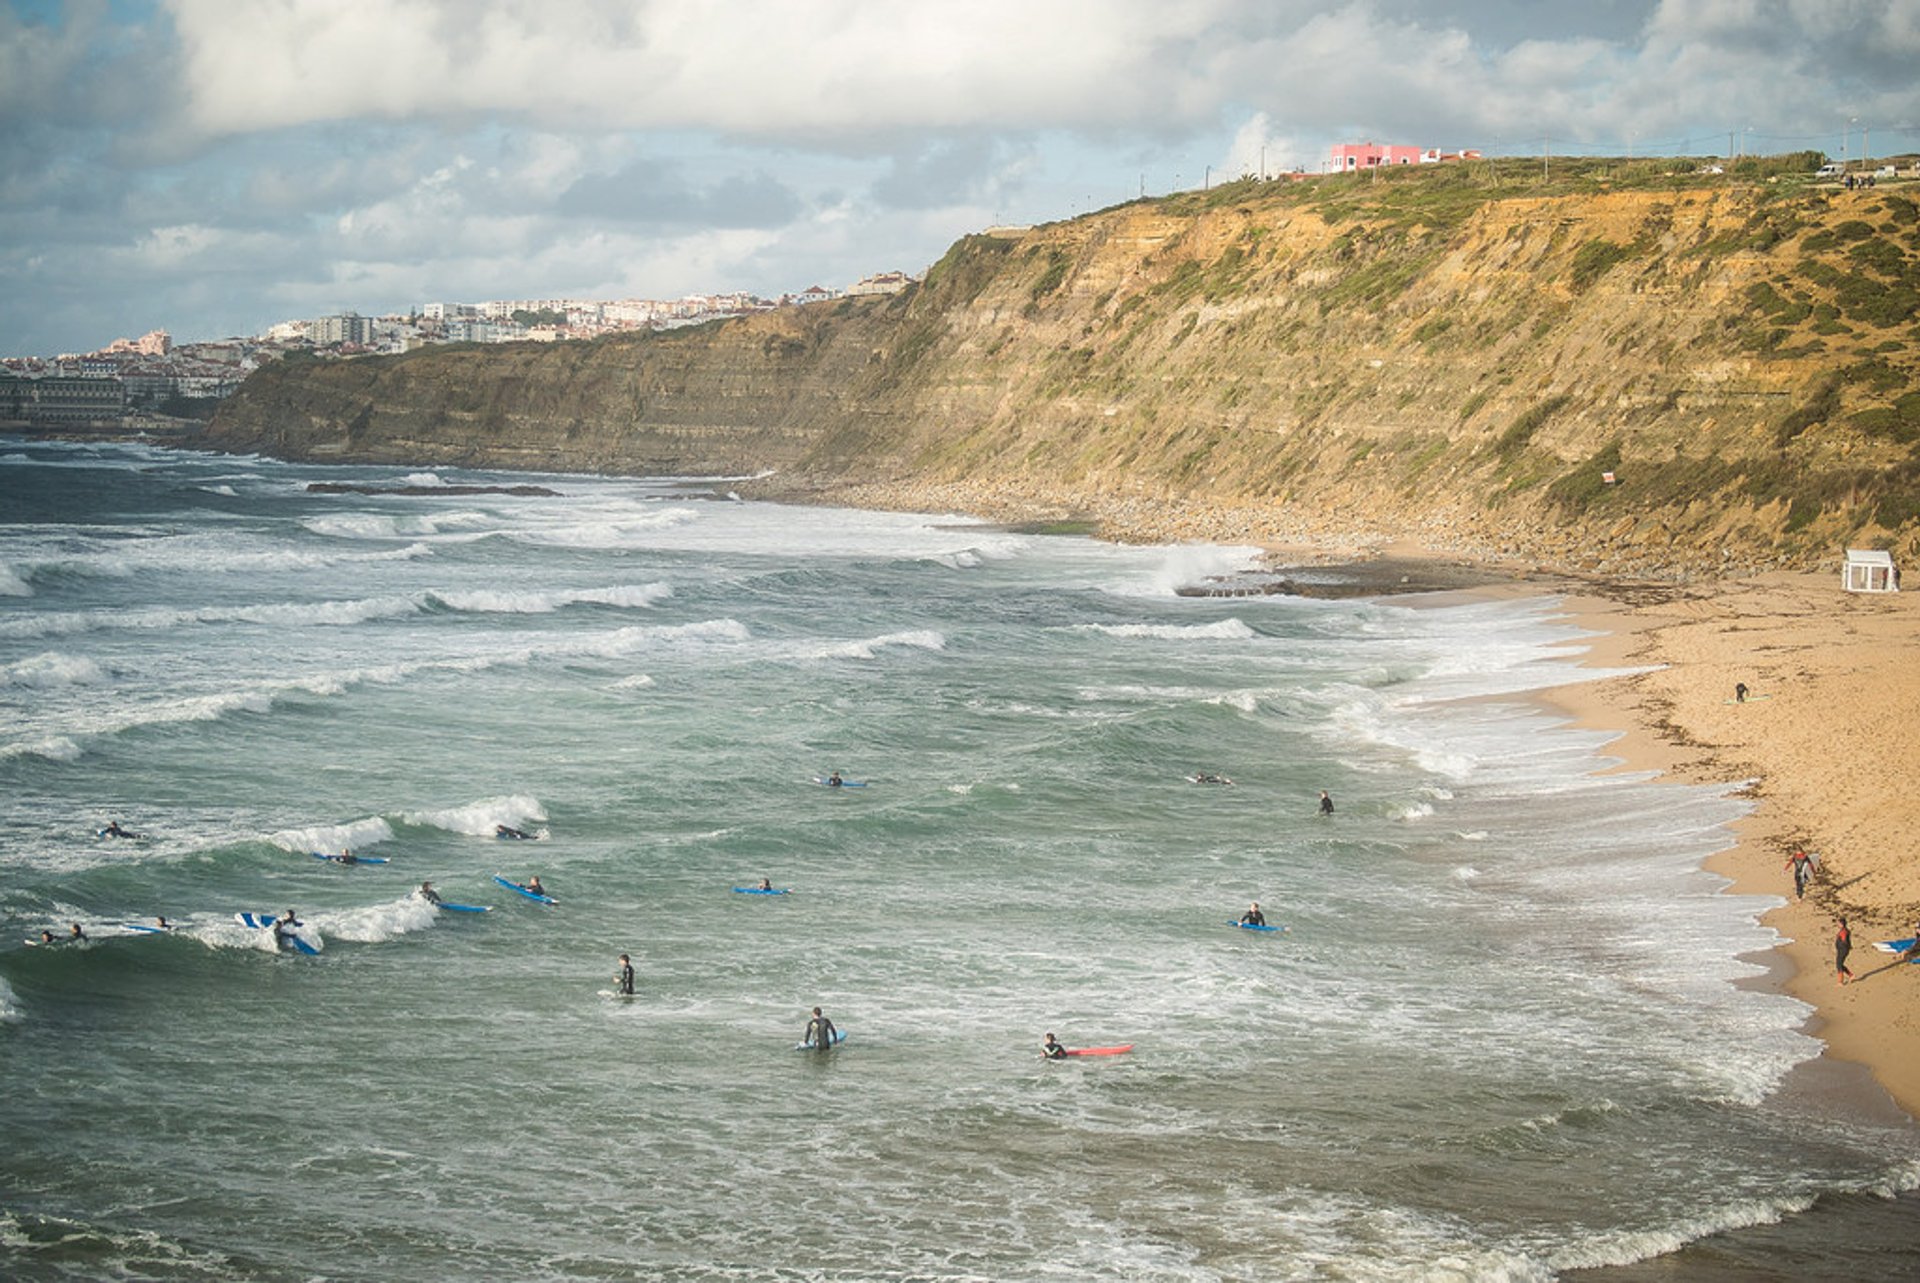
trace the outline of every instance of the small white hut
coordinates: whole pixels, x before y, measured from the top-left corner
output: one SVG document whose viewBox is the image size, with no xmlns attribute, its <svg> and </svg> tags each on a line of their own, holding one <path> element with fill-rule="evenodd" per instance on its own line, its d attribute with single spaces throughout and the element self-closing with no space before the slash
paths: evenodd
<svg viewBox="0 0 1920 1283">
<path fill-rule="evenodd" d="M 1862 550 L 1848 549 L 1842 576 L 1845 591 L 1860 593 L 1899 592 L 1897 570 L 1889 552 L 1878 550 Z"/>
</svg>

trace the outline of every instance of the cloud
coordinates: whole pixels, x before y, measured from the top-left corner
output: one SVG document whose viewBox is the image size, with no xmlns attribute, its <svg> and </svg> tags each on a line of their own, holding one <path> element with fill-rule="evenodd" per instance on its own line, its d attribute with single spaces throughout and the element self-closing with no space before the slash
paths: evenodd
<svg viewBox="0 0 1920 1283">
<path fill-rule="evenodd" d="M 617 224 L 646 224 L 683 227 L 747 228 L 779 226 L 796 218 L 802 203 L 791 188 L 764 172 L 730 174 L 705 187 L 694 186 L 679 166 L 642 157 L 610 173 L 588 173 L 571 182 L 555 201 L 555 212 L 565 217 L 594 219 Z"/>
</svg>

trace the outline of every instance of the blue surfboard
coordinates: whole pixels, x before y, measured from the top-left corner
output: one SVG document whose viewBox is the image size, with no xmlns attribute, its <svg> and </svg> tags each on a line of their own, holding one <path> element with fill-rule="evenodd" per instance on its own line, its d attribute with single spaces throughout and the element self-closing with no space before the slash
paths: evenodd
<svg viewBox="0 0 1920 1283">
<path fill-rule="evenodd" d="M 491 906 L 480 906 L 441 901 L 435 907 L 446 911 L 464 913 L 485 913 L 491 911 Z"/>
<path fill-rule="evenodd" d="M 503 875 L 496 873 L 493 880 L 500 885 L 534 901 L 550 905 L 558 905 L 558 900 L 548 895 L 534 891 L 523 885 L 510 879 Z"/>
<path fill-rule="evenodd" d="M 867 781 L 843 780 L 837 785 L 833 784 L 828 778 L 820 777 L 814 777 L 814 783 L 831 788 L 862 788 L 867 786 Z"/>
<path fill-rule="evenodd" d="M 791 893 L 789 888 L 768 888 L 736 886 L 732 888 L 733 893 L 760 895 L 783 895 Z"/>
<path fill-rule="evenodd" d="M 390 862 L 388 857 L 376 857 L 354 856 L 349 859 L 340 856 L 322 852 L 310 852 L 313 858 L 345 865 L 355 865 L 359 864 L 382 865 Z"/>
<path fill-rule="evenodd" d="M 1892 954 L 1903 954 L 1914 947 L 1916 941 L 1914 937 L 1889 941 L 1874 941 L 1874 947 L 1878 950 Z M 1909 962 L 1920 963 L 1920 957 L 1915 957 Z"/>
<path fill-rule="evenodd" d="M 272 913 L 239 912 L 234 915 L 242 925 L 256 929 L 273 930 L 277 919 Z M 295 950 L 309 956 L 317 956 L 320 950 L 314 945 L 296 932 L 276 937 L 291 942 Z M 296 928 L 301 925 L 296 921 Z"/>
<path fill-rule="evenodd" d="M 831 1040 L 830 1046 L 836 1046 L 847 1041 L 847 1031 L 836 1028 Z M 813 1042 L 804 1040 L 793 1045 L 795 1050 L 819 1050 Z"/>
<path fill-rule="evenodd" d="M 165 927 L 149 924 L 127 923 L 123 925 L 123 929 L 135 932 L 150 934 L 164 934 L 171 933 L 175 928 L 171 926 Z"/>
<path fill-rule="evenodd" d="M 1229 925 L 1245 930 L 1267 932 L 1276 932 L 1284 930 L 1284 927 L 1270 925 L 1249 923 L 1236 920 L 1229 920 Z"/>
</svg>

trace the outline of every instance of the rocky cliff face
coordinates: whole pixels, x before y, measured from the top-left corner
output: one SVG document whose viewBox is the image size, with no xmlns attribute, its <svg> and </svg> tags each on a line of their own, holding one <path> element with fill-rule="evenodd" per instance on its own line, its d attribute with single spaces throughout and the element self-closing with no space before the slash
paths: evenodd
<svg viewBox="0 0 1920 1283">
<path fill-rule="evenodd" d="M 1847 542 L 1920 552 L 1920 206 L 1898 188 L 1839 194 L 1788 180 L 1617 181 L 1599 164 L 1551 189 L 1497 187 L 1473 168 L 1224 188 L 1127 206 L 1013 235 L 964 238 L 907 295 L 810 306 L 692 330 L 582 344 L 426 351 L 400 358 L 284 365 L 256 374 L 222 410 L 207 443 L 303 458 L 691 474 L 773 472 L 761 492 L 1021 513 L 1043 510 L 1104 516 L 1123 535 L 1240 539 L 1360 531 L 1598 570 L 1657 573 L 1827 561 Z"/>
</svg>

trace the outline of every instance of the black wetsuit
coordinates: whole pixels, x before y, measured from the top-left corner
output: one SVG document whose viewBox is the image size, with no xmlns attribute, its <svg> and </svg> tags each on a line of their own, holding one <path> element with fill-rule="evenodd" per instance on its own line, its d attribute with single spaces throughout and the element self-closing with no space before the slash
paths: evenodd
<svg viewBox="0 0 1920 1283">
<path fill-rule="evenodd" d="M 1843 977 L 1850 977 L 1851 973 L 1846 964 L 1852 948 L 1850 928 L 1843 926 L 1838 929 L 1835 939 L 1836 974 Z"/>
<path fill-rule="evenodd" d="M 1333 814 L 1334 806 L 1330 796 L 1323 794 L 1320 799 L 1319 808 L 1319 813 L 1325 815 Z"/>
<path fill-rule="evenodd" d="M 816 1016 L 809 1021 L 803 1041 L 807 1046 L 817 1049 L 827 1049 L 835 1043 L 836 1031 L 830 1019 L 823 1016 Z"/>
<path fill-rule="evenodd" d="M 1242 924 L 1260 926 L 1266 925 L 1266 921 L 1262 912 L 1255 910 L 1249 910 L 1240 920 Z"/>
<path fill-rule="evenodd" d="M 1062 1059 L 1067 1057 L 1067 1050 L 1063 1044 L 1056 1042 L 1043 1044 L 1043 1057 L 1051 1059 Z"/>
<path fill-rule="evenodd" d="M 617 991 L 624 995 L 632 995 L 634 991 L 634 967 L 629 963 L 622 965 L 617 975 Z"/>
</svg>

